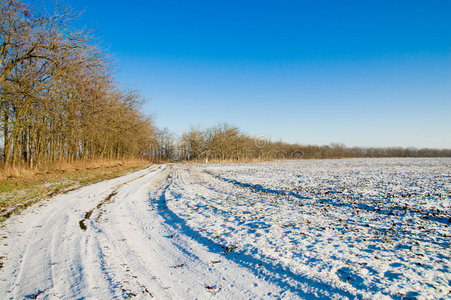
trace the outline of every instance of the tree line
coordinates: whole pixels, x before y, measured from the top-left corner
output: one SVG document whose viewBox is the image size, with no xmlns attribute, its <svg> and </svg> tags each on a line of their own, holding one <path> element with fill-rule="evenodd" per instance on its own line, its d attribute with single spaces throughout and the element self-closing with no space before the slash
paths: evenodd
<svg viewBox="0 0 451 300">
<path fill-rule="evenodd" d="M 266 161 L 286 159 L 320 159 L 343 158 L 400 157 L 451 157 L 451 149 L 424 149 L 393 147 L 389 148 L 379 148 L 347 147 L 341 144 L 334 144 L 321 146 L 292 144 L 281 142 L 274 142 L 264 136 L 254 137 L 243 132 L 238 128 L 224 123 L 207 129 L 193 128 L 184 132 L 180 137 L 176 137 L 166 129 L 156 131 L 156 137 L 157 143 L 151 154 L 152 159 L 156 161 L 192 161 L 205 162 L 236 161 L 240 162 L 255 161 Z"/>
<path fill-rule="evenodd" d="M 134 157 L 146 154 L 153 140 L 154 130 L 151 120 L 140 112 L 141 98 L 137 93 L 119 89 L 113 78 L 111 70 L 112 66 L 106 57 L 106 52 L 95 43 L 88 32 L 69 29 L 69 23 L 75 17 L 69 9 L 50 15 L 39 13 L 22 0 L 1 0 L 0 9 L 0 124 L 3 141 L 3 166 L 26 165 L 30 167 L 59 161 L 70 162 L 77 160 Z"/>
</svg>

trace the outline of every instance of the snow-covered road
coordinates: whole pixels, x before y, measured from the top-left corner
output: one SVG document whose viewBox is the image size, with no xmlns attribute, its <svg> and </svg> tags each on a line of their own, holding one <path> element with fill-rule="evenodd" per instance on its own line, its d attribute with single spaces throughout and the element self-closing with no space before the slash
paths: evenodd
<svg viewBox="0 0 451 300">
<path fill-rule="evenodd" d="M 64 298 L 126 299 L 131 297 L 165 299 L 196 299 L 359 298 L 448 298 L 451 284 L 449 241 L 450 191 L 450 160 L 408 161 L 350 161 L 239 165 L 160 165 L 78 189 L 39 203 L 2 223 L 0 253 L 0 299 L 36 298 L 41 299 Z"/>
<path fill-rule="evenodd" d="M 181 221 L 166 208 L 164 196 L 168 181 L 167 175 L 172 171 L 172 166 L 156 166 L 121 177 L 85 187 L 40 203 L 21 214 L 12 217 L 3 224 L 1 252 L 3 266 L 0 272 L 0 299 L 49 298 L 66 298 L 125 299 L 131 296 L 142 298 L 172 299 L 195 298 L 203 299 L 217 296 L 221 298 L 263 298 L 281 294 L 283 289 L 260 278 L 244 267 L 228 259 L 223 248 L 198 240 L 195 233 L 189 234 Z"/>
</svg>

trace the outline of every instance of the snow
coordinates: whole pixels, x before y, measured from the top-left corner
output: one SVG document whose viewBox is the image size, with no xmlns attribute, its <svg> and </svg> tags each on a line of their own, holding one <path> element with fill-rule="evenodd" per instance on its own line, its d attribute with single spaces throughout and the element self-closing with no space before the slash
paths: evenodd
<svg viewBox="0 0 451 300">
<path fill-rule="evenodd" d="M 2 224 L 0 252 L 3 266 L 0 270 L 0 298 L 104 298 L 125 299 L 130 297 L 163 299 L 200 298 L 232 299 L 315 298 L 352 299 L 395 298 L 445 299 L 451 297 L 450 223 L 451 211 L 451 159 L 350 159 L 352 160 L 296 161 L 267 163 L 198 165 L 188 164 L 161 165 L 75 190 L 34 205 L 19 215 L 13 216 Z"/>
</svg>

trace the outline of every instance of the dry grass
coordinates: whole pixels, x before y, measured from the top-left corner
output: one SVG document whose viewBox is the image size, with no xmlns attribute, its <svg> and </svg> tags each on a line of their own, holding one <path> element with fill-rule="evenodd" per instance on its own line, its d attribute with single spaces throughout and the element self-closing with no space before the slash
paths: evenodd
<svg viewBox="0 0 451 300">
<path fill-rule="evenodd" d="M 104 160 L 82 161 L 77 161 L 72 163 L 60 162 L 44 165 L 37 168 L 17 167 L 5 167 L 0 166 L 0 180 L 13 179 L 35 179 L 49 176 L 53 176 L 56 174 L 69 173 L 74 171 L 87 170 L 92 170 L 102 168 L 112 168 L 125 165 L 135 165 L 145 163 L 144 161 L 136 159 L 130 159 L 126 160 Z"/>
<path fill-rule="evenodd" d="M 12 214 L 20 211 L 34 203 L 65 191 L 92 183 L 120 176 L 129 172 L 144 168 L 150 165 L 149 161 L 135 160 L 104 160 L 100 161 L 77 162 L 72 164 L 63 163 L 51 165 L 35 169 L 19 168 L 4 168 L 0 170 L 0 221 L 4 221 Z"/>
</svg>

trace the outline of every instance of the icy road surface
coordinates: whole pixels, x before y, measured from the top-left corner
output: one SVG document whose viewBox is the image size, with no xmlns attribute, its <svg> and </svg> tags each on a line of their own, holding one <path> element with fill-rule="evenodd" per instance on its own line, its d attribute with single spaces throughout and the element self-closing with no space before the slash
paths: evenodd
<svg viewBox="0 0 451 300">
<path fill-rule="evenodd" d="M 15 215 L 2 224 L 0 252 L 0 299 L 24 299 L 78 298 L 115 299 L 140 298 L 171 299 L 241 299 L 316 298 L 355 299 L 392 298 L 449 299 L 451 295 L 450 223 L 451 213 L 451 159 L 357 159 L 351 160 L 305 161 L 251 164 L 205 165 L 161 165 L 72 191 L 34 205 L 19 215 Z"/>
</svg>

